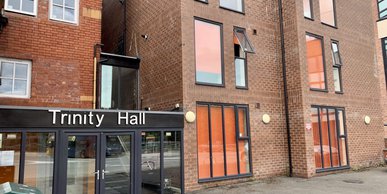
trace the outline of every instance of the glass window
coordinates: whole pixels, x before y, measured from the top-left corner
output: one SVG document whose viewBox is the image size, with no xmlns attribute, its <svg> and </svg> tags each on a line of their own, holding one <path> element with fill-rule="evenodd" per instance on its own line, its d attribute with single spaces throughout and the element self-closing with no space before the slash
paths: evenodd
<svg viewBox="0 0 387 194">
<path fill-rule="evenodd" d="M 223 66 L 222 51 L 222 37 L 221 39 L 222 28 L 221 24 L 211 23 L 195 19 L 195 49 L 196 71 L 196 82 L 199 83 L 219 85 L 223 85 L 223 75 L 222 71 Z"/>
<path fill-rule="evenodd" d="M 50 19 L 67 22 L 72 23 L 76 23 L 78 22 L 79 4 L 78 0 L 51 0 L 50 3 L 50 14 Z"/>
<path fill-rule="evenodd" d="M 317 170 L 333 168 L 342 167 L 348 166 L 347 157 L 347 153 L 346 149 L 347 145 L 347 141 L 346 132 L 344 124 L 344 111 L 340 109 L 336 108 L 312 107 L 311 112 L 311 116 L 313 132 L 315 160 L 315 165 Z"/>
<path fill-rule="evenodd" d="M 12 11 L 30 15 L 36 15 L 37 13 L 37 0 L 5 0 L 5 9 L 9 11 Z"/>
<path fill-rule="evenodd" d="M 303 0 L 304 16 L 305 17 L 309 18 L 313 18 L 312 11 L 312 4 L 311 0 Z"/>
<path fill-rule="evenodd" d="M 320 16 L 321 22 L 332 26 L 336 26 L 335 9 L 335 4 L 334 0 L 319 0 L 320 10 Z"/>
<path fill-rule="evenodd" d="M 6 182 L 13 182 L 17 183 L 22 180 L 19 180 L 20 159 L 21 149 L 21 141 L 22 137 L 21 133 L 0 133 L 0 184 L 2 184 Z"/>
<path fill-rule="evenodd" d="M 342 85 L 341 74 L 341 66 L 342 64 L 339 49 L 338 42 L 333 41 L 331 44 L 332 46 L 332 50 L 333 66 L 334 84 L 335 88 L 335 92 L 342 92 Z"/>
<path fill-rule="evenodd" d="M 387 38 L 383 38 L 382 41 L 382 47 L 383 55 L 384 69 L 386 84 L 386 89 L 387 87 Z"/>
<path fill-rule="evenodd" d="M 246 52 L 254 53 L 255 52 L 253 47 L 246 34 L 245 30 L 241 28 L 235 28 L 234 31 L 234 39 L 233 37 L 234 43 L 235 67 L 236 81 L 236 87 L 239 88 L 247 88 L 247 67 Z"/>
<path fill-rule="evenodd" d="M 105 109 L 131 109 L 129 110 L 137 109 L 137 82 L 138 70 L 136 69 L 121 67 L 105 65 L 101 65 L 100 76 L 100 108 Z"/>
<path fill-rule="evenodd" d="M 326 90 L 325 77 L 325 71 L 323 55 L 323 51 L 322 38 L 312 35 L 307 34 L 306 37 L 307 62 L 309 78 L 309 85 L 311 89 L 324 90 Z"/>
<path fill-rule="evenodd" d="M 387 0 L 378 0 L 378 5 L 379 17 L 380 19 L 384 19 L 387 15 Z"/>
<path fill-rule="evenodd" d="M 54 164 L 55 140 L 55 133 L 27 133 L 26 144 L 25 160 L 24 177 L 24 184 L 31 186 L 36 187 L 43 193 L 52 193 L 53 184 Z"/>
<path fill-rule="evenodd" d="M 164 193 L 168 193 L 175 194 L 181 193 L 182 184 L 181 181 L 181 170 L 180 172 L 181 158 L 181 132 L 177 131 L 171 131 L 167 132 L 164 132 L 164 149 L 163 147 L 164 153 Z"/>
<path fill-rule="evenodd" d="M 209 179 L 219 177 L 226 177 L 236 175 L 247 174 L 251 172 L 250 167 L 250 140 L 248 126 L 248 111 L 247 107 L 241 107 L 233 105 L 223 105 L 197 104 L 197 124 L 198 146 L 198 155 L 199 179 Z"/>
<path fill-rule="evenodd" d="M 244 12 L 244 0 L 220 0 L 220 5 L 221 7 L 229 9 L 240 12 Z"/>
<path fill-rule="evenodd" d="M 31 61 L 22 61 L 10 59 L 6 59 L 0 58 L 0 97 L 11 97 L 28 98 L 30 94 L 30 83 L 31 65 Z"/>
<path fill-rule="evenodd" d="M 152 194 L 156 194 L 160 193 L 161 181 L 161 132 L 142 132 L 142 136 L 141 161 L 142 181 L 141 186 L 142 184 L 141 193 Z"/>
</svg>

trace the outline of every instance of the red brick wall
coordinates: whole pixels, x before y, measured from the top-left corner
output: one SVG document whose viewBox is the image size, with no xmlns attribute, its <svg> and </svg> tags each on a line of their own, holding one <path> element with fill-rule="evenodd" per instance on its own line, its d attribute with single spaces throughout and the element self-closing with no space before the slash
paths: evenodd
<svg viewBox="0 0 387 194">
<path fill-rule="evenodd" d="M 29 16 L 10 12 L 6 12 L 9 22 L 0 36 L 0 57 L 28 60 L 32 60 L 32 71 L 31 98 L 27 99 L 0 98 L 0 105 L 41 106 L 88 108 L 92 107 L 91 97 L 93 94 L 93 49 L 94 44 L 100 42 L 101 36 L 101 20 L 86 16 L 85 17 L 84 8 L 100 11 L 102 3 L 101 1 L 84 0 L 80 1 L 79 24 L 72 24 L 55 21 L 49 19 L 49 0 L 38 0 L 38 7 L 37 16 Z"/>
<path fill-rule="evenodd" d="M 250 118 L 251 142 L 253 176 L 251 179 L 261 178 L 281 175 L 285 175 L 288 169 L 287 146 L 283 104 L 280 44 L 277 1 L 262 1 L 246 0 L 245 15 L 219 8 L 219 1 L 210 1 L 206 4 L 191 0 L 183 0 L 182 5 L 183 73 L 184 111 L 196 111 L 196 101 L 244 104 L 249 104 Z M 225 87 L 216 87 L 195 85 L 195 77 L 194 16 L 222 23 L 223 28 Z M 244 181 L 250 178 L 206 183 L 198 183 L 197 160 L 197 134 L 196 123 L 187 124 L 185 126 L 185 183 L 187 191 Z M 248 36 L 256 50 L 256 54 L 247 54 L 248 78 L 248 90 L 235 89 L 234 49 L 233 44 L 233 30 L 234 26 L 245 28 Z M 262 123 L 262 116 L 265 112 L 271 116 L 272 121 L 266 125 Z M 260 108 L 256 108 L 256 103 L 260 103 Z M 252 35 L 255 28 L 257 35 Z"/>
<path fill-rule="evenodd" d="M 181 40 L 181 30 L 180 1 L 161 0 L 156 3 L 152 1 L 136 0 L 131 0 L 126 3 L 127 9 L 127 24 L 128 28 L 127 35 L 127 45 L 126 49 L 128 55 L 135 56 L 139 55 L 141 59 L 140 70 L 140 93 L 142 101 L 142 108 L 149 107 L 153 110 L 169 110 L 173 109 L 176 103 L 182 104 L 182 76 L 182 57 L 181 48 L 183 44 Z M 140 35 L 147 35 L 150 37 L 146 40 Z"/>
</svg>

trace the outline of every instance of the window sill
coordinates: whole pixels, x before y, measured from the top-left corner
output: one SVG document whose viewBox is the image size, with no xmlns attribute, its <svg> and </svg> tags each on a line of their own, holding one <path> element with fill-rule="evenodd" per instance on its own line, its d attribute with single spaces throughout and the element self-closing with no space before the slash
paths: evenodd
<svg viewBox="0 0 387 194">
<path fill-rule="evenodd" d="M 205 4 L 209 4 L 208 1 L 209 0 L 204 1 L 198 0 L 194 0 L 197 2 L 204 3 Z"/>
<path fill-rule="evenodd" d="M 319 169 L 316 170 L 316 173 L 321 173 L 335 171 L 341 170 L 345 170 L 350 169 L 350 166 L 345 166 L 341 167 L 335 167 L 331 168 Z"/>
<path fill-rule="evenodd" d="M 247 86 L 245 87 L 236 86 L 236 89 L 243 90 L 248 90 L 248 87 Z"/>
<path fill-rule="evenodd" d="M 335 94 L 338 94 L 343 95 L 345 93 L 342 91 L 335 91 Z"/>
<path fill-rule="evenodd" d="M 382 17 L 384 18 L 380 18 L 375 22 L 379 22 L 382 21 L 387 20 L 387 17 Z"/>
<path fill-rule="evenodd" d="M 20 14 L 27 16 L 31 16 L 36 17 L 37 15 L 37 13 L 24 12 L 24 11 L 9 9 L 3 9 L 7 12 L 10 12 Z"/>
<path fill-rule="evenodd" d="M 233 10 L 235 9 L 233 9 L 220 6 L 219 7 L 219 8 L 230 11 L 244 15 L 245 15 L 244 9 L 243 11 Z"/>
<path fill-rule="evenodd" d="M 219 177 L 214 178 L 200 179 L 199 178 L 198 183 L 203 183 L 219 181 L 234 179 L 247 178 L 254 176 L 250 173 L 248 174 L 235 175 L 231 176 Z"/>
<path fill-rule="evenodd" d="M 68 24 L 78 26 L 78 22 L 76 20 L 75 22 L 63 20 L 60 19 L 50 18 L 51 21 L 55 21 L 59 23 L 66 24 Z"/>
<path fill-rule="evenodd" d="M 321 92 L 328 93 L 328 90 L 326 89 L 322 89 L 310 88 L 310 91 Z"/>
<path fill-rule="evenodd" d="M 312 21 L 315 21 L 314 18 L 311 18 L 304 16 L 304 19 Z"/>
<path fill-rule="evenodd" d="M 196 85 L 204 86 L 217 87 L 225 88 L 225 85 L 223 84 L 216 84 L 201 82 L 196 82 Z"/>
<path fill-rule="evenodd" d="M 10 95 L 6 95 L 0 94 L 0 98 L 5 98 L 20 99 L 30 99 L 30 96 L 29 95 L 23 96 Z"/>
<path fill-rule="evenodd" d="M 321 24 L 335 29 L 339 29 L 337 28 L 339 27 L 331 25 L 323 22 L 321 22 Z"/>
</svg>

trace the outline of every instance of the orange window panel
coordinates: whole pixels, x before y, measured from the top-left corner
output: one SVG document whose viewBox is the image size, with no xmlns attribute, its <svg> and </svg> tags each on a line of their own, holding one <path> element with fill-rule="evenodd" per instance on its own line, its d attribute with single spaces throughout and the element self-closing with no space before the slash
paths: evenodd
<svg viewBox="0 0 387 194">
<path fill-rule="evenodd" d="M 211 130 L 212 152 L 212 159 L 213 173 L 213 177 L 220 177 L 225 176 L 224 165 L 224 159 L 223 138 L 223 134 L 222 113 L 222 107 L 218 106 L 211 106 L 210 110 L 211 112 Z"/>
<path fill-rule="evenodd" d="M 318 109 L 316 108 L 312 108 L 311 118 L 312 120 L 312 125 L 313 133 L 314 145 L 315 163 L 316 168 L 318 169 L 322 168 L 322 159 L 321 152 L 320 135 L 320 131 L 318 119 Z"/>
<path fill-rule="evenodd" d="M 241 108 L 239 108 L 238 111 L 238 115 L 239 131 L 239 137 L 246 137 L 248 136 L 246 126 L 247 128 L 247 123 L 246 110 Z"/>
<path fill-rule="evenodd" d="M 339 165 L 339 154 L 338 141 L 336 125 L 336 119 L 335 112 L 337 112 L 333 109 L 329 109 L 329 115 L 330 133 L 331 143 L 332 159 L 333 167 L 338 167 Z"/>
<path fill-rule="evenodd" d="M 321 129 L 322 145 L 323 149 L 324 164 L 324 168 L 326 168 L 331 167 L 330 146 L 329 143 L 328 122 L 327 119 L 327 110 L 325 109 L 321 109 L 320 113 Z"/>
<path fill-rule="evenodd" d="M 235 114 L 234 107 L 225 107 L 224 110 L 225 133 L 226 139 L 225 137 L 226 151 L 227 171 L 227 175 L 237 175 L 238 173 L 237 158 L 236 135 L 236 131 Z"/>
<path fill-rule="evenodd" d="M 210 178 L 211 174 L 210 173 L 210 153 L 209 134 L 208 107 L 206 106 L 197 106 L 197 122 L 198 154 L 198 171 L 199 179 L 208 178 Z"/>
<path fill-rule="evenodd" d="M 323 57 L 322 40 L 312 36 L 308 35 L 306 35 L 306 39 L 307 61 L 309 80 L 309 82 L 310 88 L 319 89 L 324 89 L 326 88 L 325 83 L 325 77 L 324 64 Z"/>
</svg>

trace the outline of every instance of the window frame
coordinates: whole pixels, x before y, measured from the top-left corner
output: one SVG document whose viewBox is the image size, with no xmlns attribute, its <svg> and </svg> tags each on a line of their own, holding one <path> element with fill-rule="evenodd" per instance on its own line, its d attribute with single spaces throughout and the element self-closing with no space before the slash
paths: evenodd
<svg viewBox="0 0 387 194">
<path fill-rule="evenodd" d="M 317 105 L 313 105 L 312 104 L 311 109 L 317 109 L 318 115 L 318 121 L 320 137 L 320 152 L 322 153 L 323 151 L 322 147 L 321 124 L 321 120 L 320 111 L 324 109 L 327 111 L 327 124 L 328 122 L 329 124 L 329 110 L 334 110 L 335 112 L 336 127 L 337 135 L 338 147 L 340 150 L 339 141 L 343 138 L 345 139 L 346 153 L 345 151 L 347 165 L 343 166 L 341 164 L 341 157 L 340 153 L 338 153 L 339 163 L 339 167 L 334 167 L 324 168 L 324 158 L 323 154 L 321 154 L 322 161 L 322 168 L 318 169 L 316 167 L 316 173 L 320 173 L 334 171 L 338 170 L 351 169 L 350 164 L 348 146 L 348 137 L 346 121 L 346 116 L 345 109 L 344 107 L 324 106 Z M 343 127 L 344 135 L 340 135 L 340 125 L 339 118 L 339 112 L 342 111 L 343 117 Z M 330 149 L 331 151 L 332 145 L 331 147 L 330 129 L 330 125 L 328 124 L 328 131 Z M 333 166 L 332 163 L 332 152 L 330 151 L 330 156 L 331 166 Z"/>
<path fill-rule="evenodd" d="M 334 87 L 335 89 L 335 93 L 338 94 L 342 94 L 344 93 L 342 81 L 342 68 L 343 64 L 340 51 L 339 42 L 340 41 L 334 40 L 332 38 L 331 43 L 331 48 L 333 60 L 333 68 L 337 68 L 339 73 L 339 77 L 340 91 L 336 91 L 336 87 Z M 334 53 L 333 44 L 336 44 L 338 52 L 340 63 L 337 63 L 335 59 Z"/>
<path fill-rule="evenodd" d="M 35 16 L 37 16 L 38 8 L 38 0 L 34 0 L 34 6 L 33 10 L 34 9 L 32 13 L 30 12 L 25 11 L 21 10 L 21 6 L 22 4 L 21 2 L 24 0 L 19 0 L 20 2 L 21 3 L 20 6 L 20 10 L 9 8 L 8 9 L 9 1 L 10 0 L 5 0 L 4 5 L 4 9 L 7 11 L 18 13 L 26 15 Z"/>
<path fill-rule="evenodd" d="M 387 45 L 387 36 L 386 38 L 382 38 L 381 40 L 383 56 L 384 70 L 385 75 L 386 89 L 387 91 L 387 47 L 386 49 Z M 387 20 L 387 17 L 386 18 Z"/>
<path fill-rule="evenodd" d="M 382 12 L 380 12 L 380 8 L 379 4 L 383 2 L 384 1 L 386 0 L 376 0 L 377 2 L 377 8 L 378 16 L 379 20 L 377 21 L 380 21 L 386 19 L 387 19 L 387 14 L 383 17 L 381 17 L 381 13 L 384 12 L 387 12 L 387 8 L 383 10 L 382 11 Z"/>
<path fill-rule="evenodd" d="M 5 62 L 12 63 L 13 63 L 13 67 L 12 84 L 12 88 L 14 88 L 15 72 L 15 64 L 18 63 L 25 64 L 28 66 L 27 69 L 27 75 L 26 82 L 27 80 L 26 89 L 26 93 L 25 95 L 9 94 L 1 94 L 0 92 L 0 98 L 10 98 L 29 99 L 31 96 L 31 81 L 32 83 L 31 77 L 32 65 L 32 61 L 27 60 L 23 60 L 6 58 L 1 58 L 0 56 L 0 71 L 1 69 L 1 63 Z M 1 75 L 0 78 L 1 80 Z"/>
<path fill-rule="evenodd" d="M 221 87 L 225 87 L 225 77 L 224 50 L 224 39 L 223 28 L 223 24 L 218 22 L 202 18 L 198 17 L 195 16 L 193 21 L 194 29 L 194 52 L 195 72 L 195 84 L 198 85 L 206 86 Z M 221 82 L 223 83 L 219 84 L 206 82 L 201 82 L 197 80 L 197 72 L 196 53 L 196 38 L 195 34 L 196 32 L 196 28 L 195 21 L 197 20 L 206 23 L 219 26 L 220 34 L 220 39 L 221 63 Z"/>
<path fill-rule="evenodd" d="M 80 5 L 80 0 L 74 0 L 74 18 L 75 20 L 73 21 L 65 20 L 65 18 L 61 19 L 54 18 L 53 15 L 54 0 L 49 0 L 49 16 L 48 16 L 50 20 L 57 21 L 65 23 L 74 24 L 78 25 L 79 23 L 79 19 Z M 65 5 L 65 0 L 61 0 L 63 1 L 63 6 L 60 7 L 65 11 L 66 6 Z M 64 16 L 65 12 L 63 12 L 63 16 Z"/>
<path fill-rule="evenodd" d="M 320 18 L 321 24 L 337 29 L 338 27 L 337 20 L 336 5 L 336 0 L 332 0 L 333 9 L 334 23 L 336 25 L 333 25 L 326 23 L 321 20 L 321 6 L 320 9 Z M 320 1 L 322 0 L 318 0 Z"/>
<path fill-rule="evenodd" d="M 242 3 L 242 9 L 241 11 L 231 8 L 226 7 L 221 5 L 221 0 L 219 0 L 219 8 L 231 11 L 237 13 L 243 14 L 244 16 L 245 12 L 245 0 L 240 0 Z"/>
<path fill-rule="evenodd" d="M 315 88 L 311 88 L 309 82 L 309 77 L 308 80 L 308 86 L 310 90 L 311 91 L 324 92 L 328 92 L 327 76 L 326 67 L 325 53 L 324 42 L 324 37 L 319 35 L 308 32 L 306 32 L 306 36 L 310 36 L 320 40 L 321 41 L 322 57 L 324 72 L 324 82 L 325 88 L 323 89 Z M 309 68 L 307 60 L 307 56 L 305 56 L 307 68 L 308 76 L 309 76 Z M 307 53 L 307 43 L 305 40 L 305 45 L 306 51 Z"/>
<path fill-rule="evenodd" d="M 314 13 L 313 4 L 313 0 L 305 0 L 310 2 L 309 3 L 311 17 L 309 17 L 305 16 L 305 11 L 304 9 L 304 14 L 303 15 L 305 19 L 308 19 L 314 21 Z"/>
<path fill-rule="evenodd" d="M 200 2 L 206 4 L 208 4 L 208 0 L 196 0 L 194 1 Z"/>
<path fill-rule="evenodd" d="M 240 47 L 240 48 L 245 55 L 245 58 L 239 57 L 234 56 L 234 61 L 235 79 L 235 83 L 236 89 L 241 89 L 248 90 L 248 68 L 247 61 L 248 63 L 247 57 L 247 53 L 255 53 L 255 49 L 252 44 L 246 33 L 246 29 L 240 27 L 234 26 L 233 33 L 233 38 L 236 37 L 239 43 Z M 238 86 L 236 82 L 236 63 L 235 63 L 237 59 L 245 61 L 244 62 L 245 86 Z M 247 41 L 250 45 L 253 50 L 253 52 L 245 51 L 241 44 L 237 35 L 236 36 L 236 31 L 238 30 L 242 30 Z"/>
<path fill-rule="evenodd" d="M 199 106 L 207 107 L 208 115 L 209 144 L 210 166 L 210 178 L 205 178 L 199 179 L 199 160 L 197 160 L 197 167 L 198 183 L 212 182 L 216 181 L 233 179 L 249 177 L 253 176 L 252 169 L 253 169 L 252 164 L 251 138 L 250 127 L 249 106 L 245 104 L 216 103 L 212 102 L 206 102 L 198 101 L 196 104 L 196 111 Z M 212 140 L 211 133 L 212 135 L 211 122 L 211 107 L 217 107 L 215 106 L 221 107 L 222 111 L 222 122 L 223 144 L 223 155 L 224 167 L 225 171 L 224 172 L 225 176 L 219 177 L 213 177 L 213 166 L 211 158 L 212 158 Z M 237 163 L 238 175 L 231 175 L 227 176 L 227 163 L 225 137 L 226 132 L 224 123 L 225 123 L 225 115 L 224 111 L 225 107 L 233 107 L 235 116 L 235 130 L 236 138 L 235 136 L 237 155 Z M 239 143 L 240 140 L 248 142 L 249 146 L 249 152 L 248 150 L 249 158 L 249 173 L 240 174 L 240 170 Z M 244 109 L 246 114 L 246 132 L 247 136 L 240 137 L 239 128 L 239 109 Z M 196 124 L 196 133 L 197 133 L 196 137 L 198 137 L 198 129 Z M 199 158 L 199 152 L 197 152 L 197 158 Z"/>
</svg>

